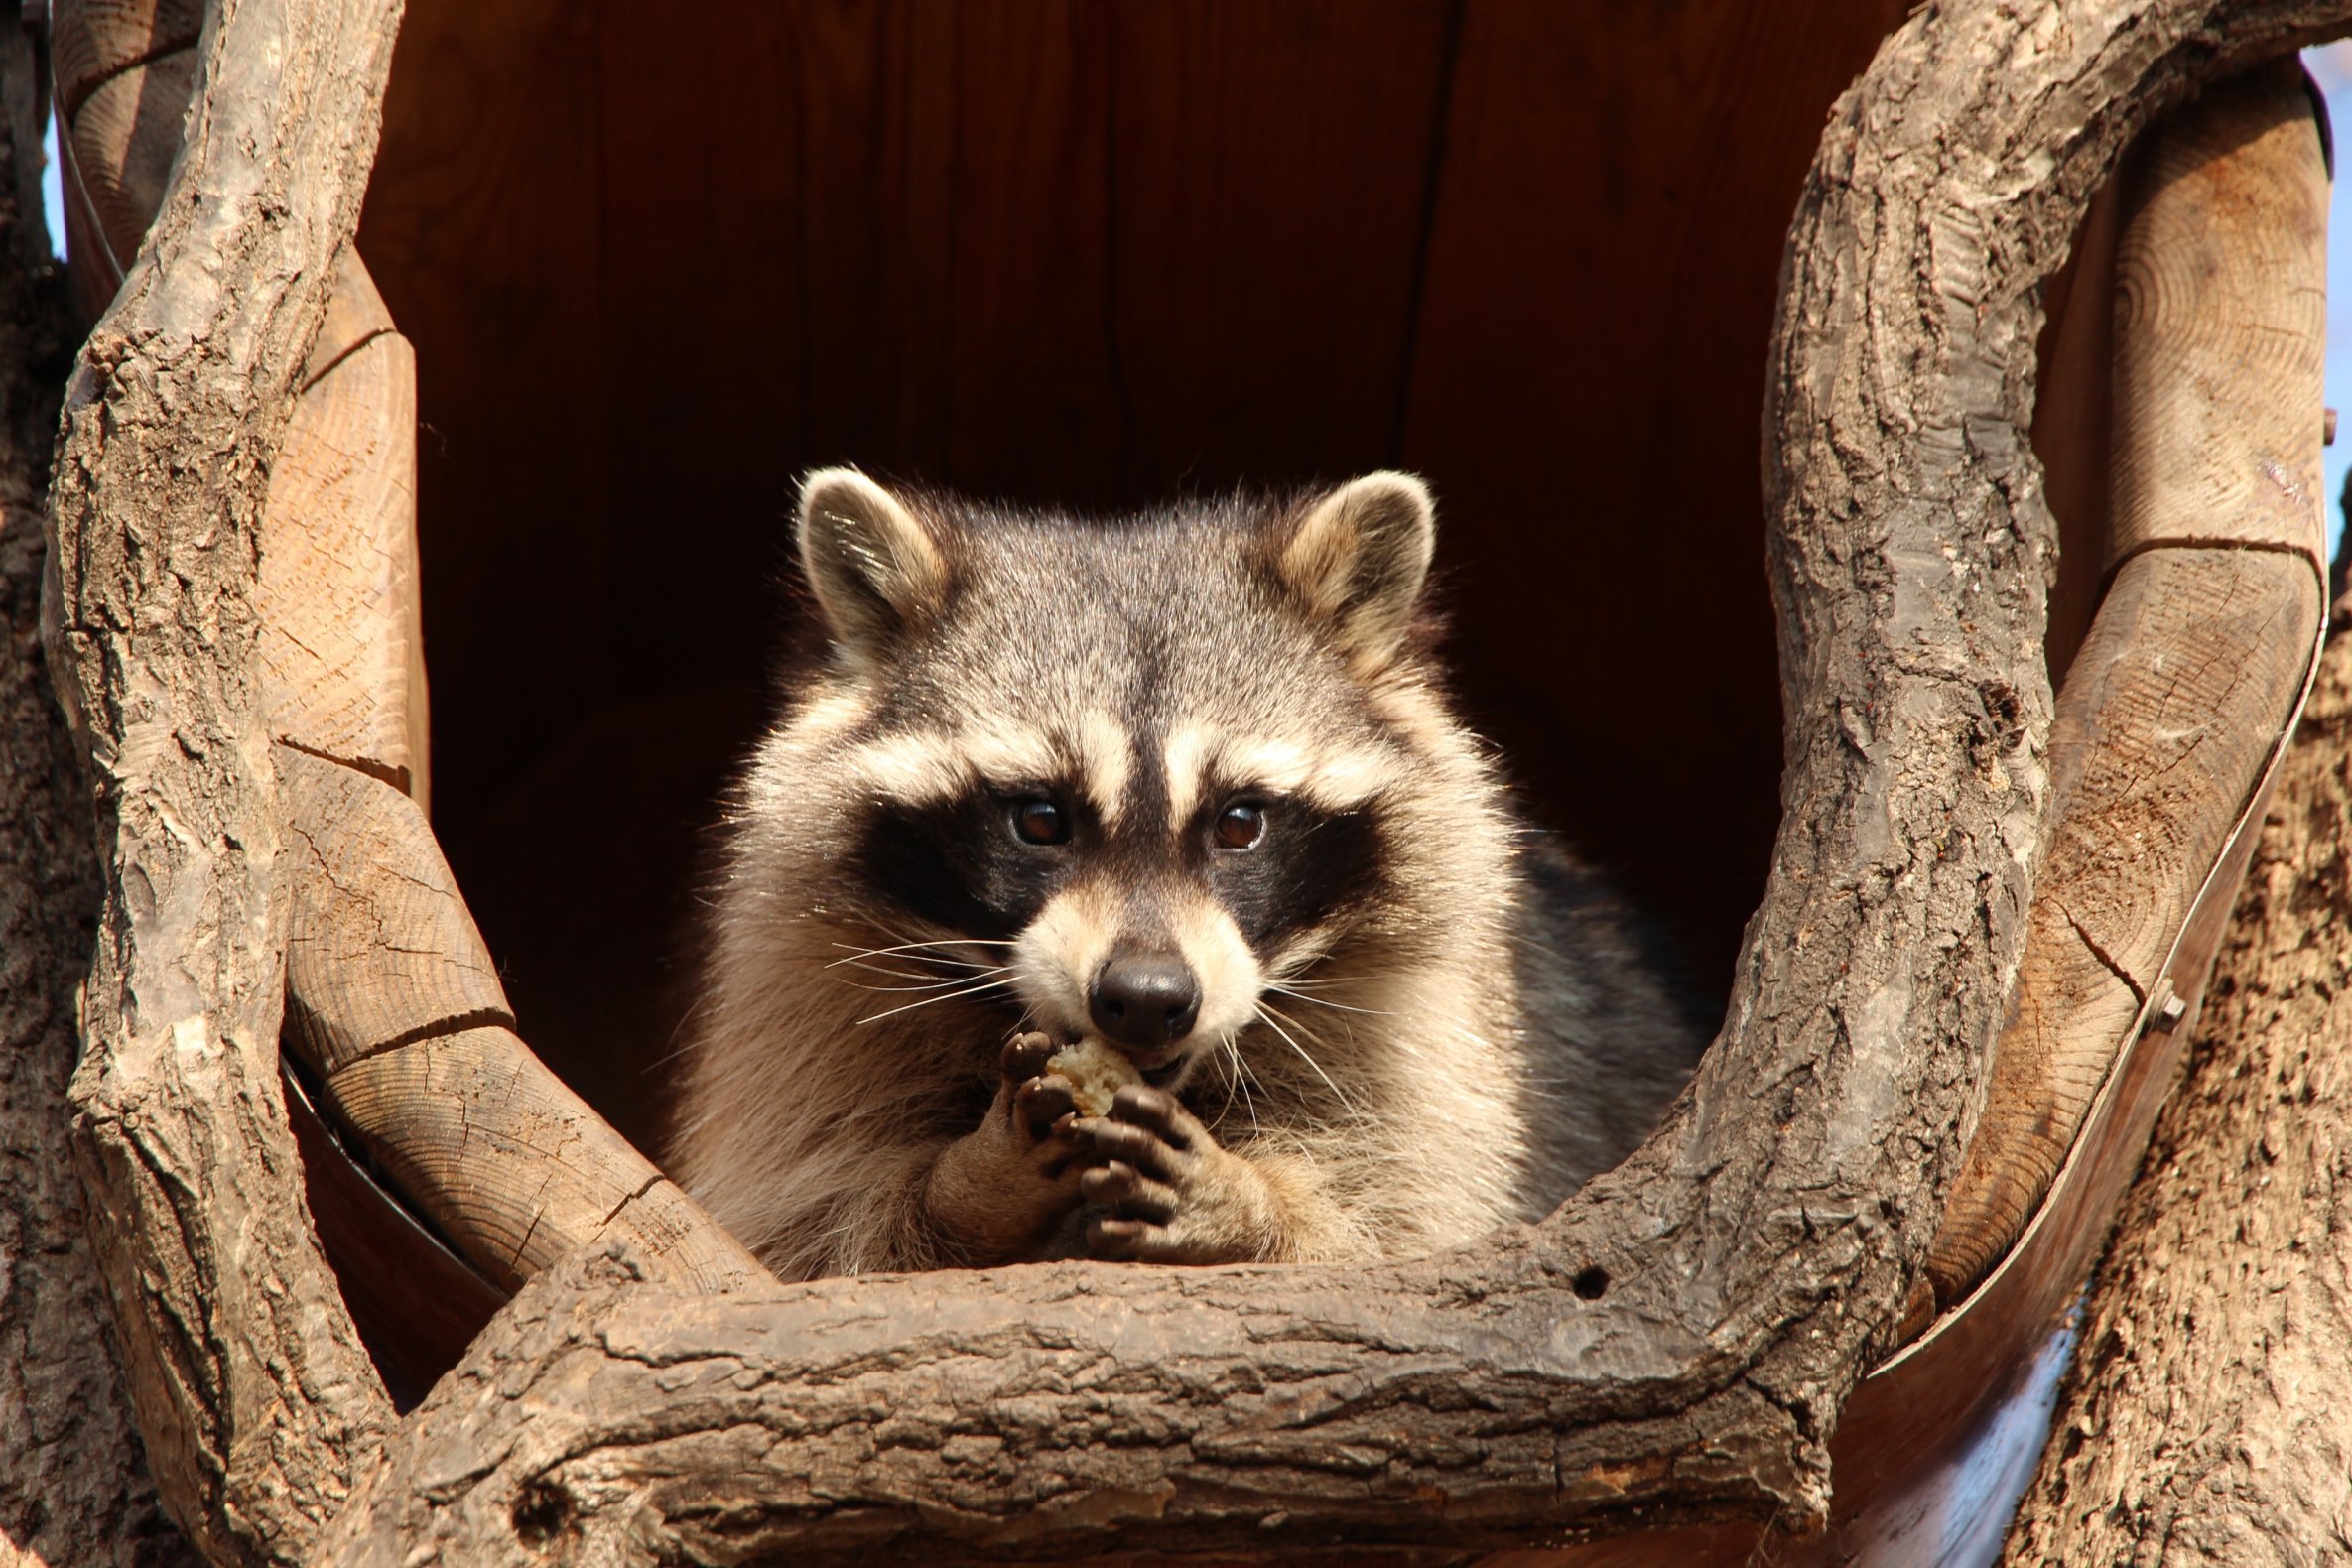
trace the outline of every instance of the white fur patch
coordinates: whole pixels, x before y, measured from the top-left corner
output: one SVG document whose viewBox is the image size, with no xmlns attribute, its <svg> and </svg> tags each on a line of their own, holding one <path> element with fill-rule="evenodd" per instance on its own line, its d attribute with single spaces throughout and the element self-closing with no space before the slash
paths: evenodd
<svg viewBox="0 0 2352 1568">
<path fill-rule="evenodd" d="M 1090 1016 L 1088 992 L 1094 977 L 1117 937 L 1118 901 L 1098 884 L 1082 884 L 1055 895 L 1020 934 L 1013 949 L 1014 988 L 1038 1025 L 1056 1033 L 1084 1033 Z"/>
<path fill-rule="evenodd" d="M 1070 748 L 1055 746 L 1042 732 L 1021 724 L 998 724 L 954 732 L 906 731 L 888 734 L 847 749 L 839 764 L 864 791 L 911 805 L 934 804 L 954 798 L 978 778 L 1005 786 L 1052 779 L 1062 770 L 1055 759 Z"/>
<path fill-rule="evenodd" d="M 1203 774 L 1211 750 L 1211 737 L 1205 729 L 1194 725 L 1180 725 L 1172 729 L 1163 749 L 1170 823 L 1181 824 L 1189 819 L 1198 804 L 1204 781 Z"/>
<path fill-rule="evenodd" d="M 1239 1032 L 1254 1018 L 1263 980 L 1256 961 L 1230 914 L 1215 900 L 1196 893 L 1181 900 L 1173 912 L 1173 933 L 1179 951 L 1200 984 L 1201 1002 L 1195 1033 L 1202 1040 L 1214 1042 Z"/>
<path fill-rule="evenodd" d="M 1082 775 L 1088 793 L 1106 827 L 1115 827 L 1122 815 L 1133 770 L 1134 746 L 1131 738 L 1107 710 L 1090 710 L 1081 719 L 1077 736 Z"/>
<path fill-rule="evenodd" d="M 1322 751 L 1305 739 L 1266 735 L 1214 737 L 1199 725 L 1184 725 L 1174 730 L 1165 750 L 1172 823 L 1188 821 L 1212 784 L 1227 790 L 1295 796 L 1329 811 L 1349 811 L 1395 785 L 1401 777 L 1403 759 L 1379 745 L 1356 746 L 1337 751 Z"/>
<path fill-rule="evenodd" d="M 845 733 L 864 720 L 871 713 L 870 705 L 862 694 L 847 687 L 836 686 L 828 689 L 821 689 L 791 716 L 791 728 L 796 734 L 810 740 L 826 740 Z"/>
<path fill-rule="evenodd" d="M 885 736 L 850 748 L 842 759 L 845 770 L 864 791 L 909 804 L 929 804 L 953 798 L 967 785 L 971 770 L 967 756 L 954 737 L 926 732 L 905 732 Z"/>
<path fill-rule="evenodd" d="M 992 782 L 1003 785 L 1053 779 L 1061 770 L 1056 758 L 1065 752 L 1041 731 L 1027 725 L 1009 721 L 991 721 L 983 726 L 978 725 L 960 731 L 956 744 L 971 769 Z"/>
</svg>

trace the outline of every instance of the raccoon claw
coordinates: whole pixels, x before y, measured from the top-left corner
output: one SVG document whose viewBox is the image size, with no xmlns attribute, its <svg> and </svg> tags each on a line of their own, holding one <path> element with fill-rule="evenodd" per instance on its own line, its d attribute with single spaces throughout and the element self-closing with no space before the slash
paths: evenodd
<svg viewBox="0 0 2352 1568">
<path fill-rule="evenodd" d="M 1120 1222 L 1139 1221 L 1163 1226 L 1174 1218 L 1179 1204 L 1174 1190 L 1162 1183 L 1149 1179 L 1125 1162 L 1114 1160 L 1108 1164 L 1087 1170 L 1080 1178 L 1081 1195 L 1090 1203 L 1106 1209 L 1108 1218 Z"/>
<path fill-rule="evenodd" d="M 1068 1133 L 1076 1124 L 1076 1110 L 1073 1085 L 1058 1074 L 1031 1078 L 1020 1084 L 1014 1095 L 1015 1119 L 1021 1130 L 1034 1142 L 1058 1133 Z M 1068 1139 L 1075 1150 L 1078 1140 L 1073 1136 Z"/>
<path fill-rule="evenodd" d="M 1117 1090 L 1109 1115 L 1111 1122 L 1145 1131 L 1178 1152 L 1192 1149 L 1196 1143 L 1209 1141 L 1205 1128 L 1175 1095 L 1147 1085 L 1127 1085 Z"/>
<path fill-rule="evenodd" d="M 1183 1151 L 1148 1128 L 1108 1118 L 1091 1118 L 1082 1127 L 1097 1154 L 1162 1181 L 1178 1181 L 1186 1174 L 1178 1157 Z"/>
<path fill-rule="evenodd" d="M 1001 1077 L 1008 1083 L 1017 1084 L 1042 1076 L 1055 1047 L 1051 1038 L 1042 1032 L 1031 1031 L 1013 1036 L 1007 1041 L 1000 1054 Z"/>
<path fill-rule="evenodd" d="M 1098 1216 L 1089 1221 L 1087 1232 L 1087 1255 L 1100 1261 L 1145 1261 L 1152 1256 L 1151 1241 L 1158 1227 L 1142 1221 Z"/>
</svg>

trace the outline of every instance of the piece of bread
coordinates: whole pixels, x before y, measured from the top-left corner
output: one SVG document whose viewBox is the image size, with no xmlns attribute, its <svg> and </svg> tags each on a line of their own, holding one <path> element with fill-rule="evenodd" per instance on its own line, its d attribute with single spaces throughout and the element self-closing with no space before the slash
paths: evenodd
<svg viewBox="0 0 2352 1568">
<path fill-rule="evenodd" d="M 1047 1060 L 1047 1071 L 1061 1075 L 1072 1083 L 1074 1100 L 1082 1115 L 1101 1116 L 1109 1113 L 1114 1095 L 1121 1086 L 1142 1082 L 1142 1074 L 1125 1054 L 1098 1037 L 1087 1037 L 1061 1047 Z"/>
</svg>

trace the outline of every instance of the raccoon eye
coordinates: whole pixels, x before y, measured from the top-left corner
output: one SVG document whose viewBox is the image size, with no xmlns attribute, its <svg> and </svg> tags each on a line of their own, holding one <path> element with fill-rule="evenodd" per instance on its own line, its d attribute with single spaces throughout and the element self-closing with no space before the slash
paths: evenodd
<svg viewBox="0 0 2352 1568">
<path fill-rule="evenodd" d="M 1226 808 L 1219 816 L 1214 831 L 1217 842 L 1223 848 L 1236 850 L 1251 849 L 1262 840 L 1265 830 L 1265 812 L 1260 806 L 1237 803 Z"/>
<path fill-rule="evenodd" d="M 1055 802 L 1044 799 L 1030 799 L 1014 803 L 1012 810 L 1012 823 L 1015 833 L 1026 843 L 1042 846 L 1060 845 L 1070 838 L 1069 818 Z"/>
</svg>

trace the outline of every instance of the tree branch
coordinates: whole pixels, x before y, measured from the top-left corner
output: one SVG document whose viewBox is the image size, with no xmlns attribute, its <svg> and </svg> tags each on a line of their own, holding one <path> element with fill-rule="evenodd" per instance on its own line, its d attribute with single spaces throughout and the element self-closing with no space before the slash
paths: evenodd
<svg viewBox="0 0 2352 1568">
<path fill-rule="evenodd" d="M 176 179 L 121 291 L 84 345 L 67 397 L 52 513 L 62 620 L 57 649 L 92 747 L 104 895 L 84 1013 L 85 1054 L 72 1086 L 78 1160 L 100 1223 L 94 1230 L 150 1462 L 167 1506 L 210 1561 L 297 1561 L 389 1425 L 390 1408 L 311 1236 L 276 1071 L 284 918 L 271 893 L 279 836 L 253 659 L 255 540 L 267 472 L 325 306 L 335 254 L 351 235 L 374 148 L 399 0 L 220 0 L 211 10 Z"/>
</svg>

